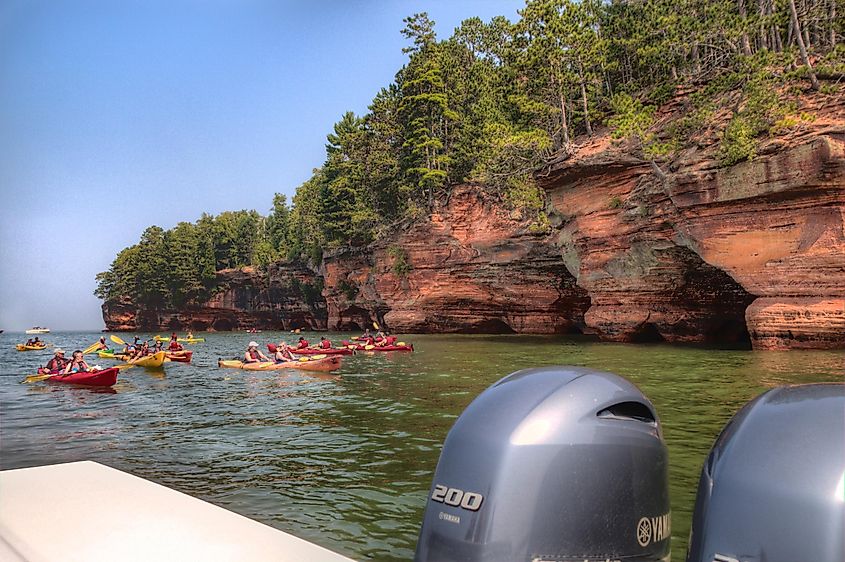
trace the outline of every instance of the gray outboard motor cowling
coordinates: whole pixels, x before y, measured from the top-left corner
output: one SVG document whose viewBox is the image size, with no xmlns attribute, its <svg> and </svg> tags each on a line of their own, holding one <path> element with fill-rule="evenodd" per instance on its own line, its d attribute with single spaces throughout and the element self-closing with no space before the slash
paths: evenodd
<svg viewBox="0 0 845 562">
<path fill-rule="evenodd" d="M 716 441 L 702 469 L 691 530 L 687 562 L 845 562 L 845 384 L 807 384 L 770 390 L 746 405 L 726 426 Z"/>
<path fill-rule="evenodd" d="M 515 372 L 489 387 L 467 407 L 448 434 L 434 476 L 416 552 L 416 561 L 542 561 L 573 562 L 619 560 L 630 562 L 669 560 L 671 530 L 667 470 L 667 453 L 654 407 L 633 384 L 614 374 L 576 367 L 548 367 Z"/>
</svg>

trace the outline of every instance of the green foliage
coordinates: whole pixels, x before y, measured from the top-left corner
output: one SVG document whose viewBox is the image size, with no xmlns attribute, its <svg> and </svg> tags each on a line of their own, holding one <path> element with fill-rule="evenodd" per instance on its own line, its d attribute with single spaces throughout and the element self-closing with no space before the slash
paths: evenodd
<svg viewBox="0 0 845 562">
<path fill-rule="evenodd" d="M 388 248 L 387 254 L 393 259 L 392 270 L 394 274 L 400 277 L 405 277 L 413 269 L 411 265 L 408 261 L 407 255 L 404 249 L 398 246 L 392 246 Z"/>
<path fill-rule="evenodd" d="M 611 199 L 608 206 L 609 209 L 617 209 L 621 207 L 622 205 L 622 200 L 617 196 L 615 196 L 611 198 Z"/>
<path fill-rule="evenodd" d="M 195 223 L 182 222 L 166 231 L 154 225 L 145 230 L 138 243 L 121 251 L 112 263 L 108 271 L 97 273 L 95 295 L 106 301 L 114 301 L 127 296 L 138 304 L 152 308 L 180 307 L 205 300 L 211 295 L 216 283 L 217 272 L 222 269 L 256 265 L 262 266 L 276 261 L 282 248 L 274 245 L 270 222 L 254 211 L 223 212 L 216 217 L 205 214 Z M 281 208 L 275 210 L 278 217 Z"/>
<path fill-rule="evenodd" d="M 346 280 L 342 280 L 338 285 L 338 287 L 342 293 L 346 296 L 347 300 L 352 301 L 357 295 L 359 291 L 358 287 L 351 283 Z"/>
</svg>

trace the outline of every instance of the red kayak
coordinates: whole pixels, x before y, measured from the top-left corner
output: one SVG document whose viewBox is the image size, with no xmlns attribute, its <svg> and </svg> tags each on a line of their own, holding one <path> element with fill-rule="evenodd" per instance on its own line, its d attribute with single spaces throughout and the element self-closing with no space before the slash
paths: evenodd
<svg viewBox="0 0 845 562">
<path fill-rule="evenodd" d="M 183 350 L 181 351 L 165 351 L 165 357 L 170 360 L 176 362 L 181 362 L 190 363 L 192 358 L 193 350 Z"/>
<path fill-rule="evenodd" d="M 45 380 L 50 382 L 91 386 L 106 387 L 112 386 L 116 383 L 119 370 L 117 367 L 96 371 L 79 372 L 66 375 L 55 375 Z"/>
<path fill-rule="evenodd" d="M 289 348 L 289 351 L 294 354 L 301 355 L 352 355 L 355 350 L 344 348 L 330 348 L 326 349 L 318 348 L 307 348 L 299 349 Z M 275 353 L 278 347 L 274 344 L 270 343 L 266 345 L 270 353 Z"/>
<path fill-rule="evenodd" d="M 388 345 L 382 346 L 374 345 L 370 345 L 350 344 L 350 347 L 357 350 L 364 351 L 380 351 L 384 352 L 391 351 L 414 351 L 413 345 Z"/>
<path fill-rule="evenodd" d="M 350 355 L 354 353 L 354 350 L 346 348 L 334 348 L 322 349 L 304 348 L 302 349 L 289 349 L 292 353 L 300 355 L 317 355 L 321 354 L 332 355 Z"/>
</svg>

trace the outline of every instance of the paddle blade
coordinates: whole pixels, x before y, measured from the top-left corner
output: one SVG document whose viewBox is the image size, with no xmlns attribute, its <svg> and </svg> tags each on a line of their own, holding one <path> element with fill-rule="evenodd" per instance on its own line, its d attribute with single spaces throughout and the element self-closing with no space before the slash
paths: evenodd
<svg viewBox="0 0 845 562">
<path fill-rule="evenodd" d="M 375 321 L 374 320 L 372 324 L 375 330 L 380 330 L 379 324 Z"/>
<path fill-rule="evenodd" d="M 122 340 L 122 339 L 115 335 L 110 335 L 110 339 L 111 341 L 120 345 L 127 345 L 125 341 Z"/>
<path fill-rule="evenodd" d="M 84 349 L 82 353 L 85 354 L 91 353 L 97 349 L 99 345 L 99 341 Z"/>
<path fill-rule="evenodd" d="M 44 374 L 42 375 L 30 375 L 25 378 L 21 383 L 30 383 L 39 382 L 47 379 L 53 376 L 53 374 Z"/>
</svg>

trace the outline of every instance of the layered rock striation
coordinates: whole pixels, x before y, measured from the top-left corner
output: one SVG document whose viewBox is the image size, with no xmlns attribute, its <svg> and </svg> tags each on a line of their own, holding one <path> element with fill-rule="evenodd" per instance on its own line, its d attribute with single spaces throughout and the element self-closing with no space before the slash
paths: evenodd
<svg viewBox="0 0 845 562">
<path fill-rule="evenodd" d="M 532 233 L 530 223 L 513 214 L 477 185 L 458 185 L 447 200 L 438 204 L 429 218 L 395 234 L 389 240 L 364 249 L 344 250 L 324 257 L 323 268 L 329 327 L 333 329 L 361 329 L 376 321 L 400 332 L 535 333 L 543 334 L 581 332 L 584 326 L 584 314 L 591 303 L 587 292 L 576 284 L 556 249 L 543 234 Z"/>
</svg>

